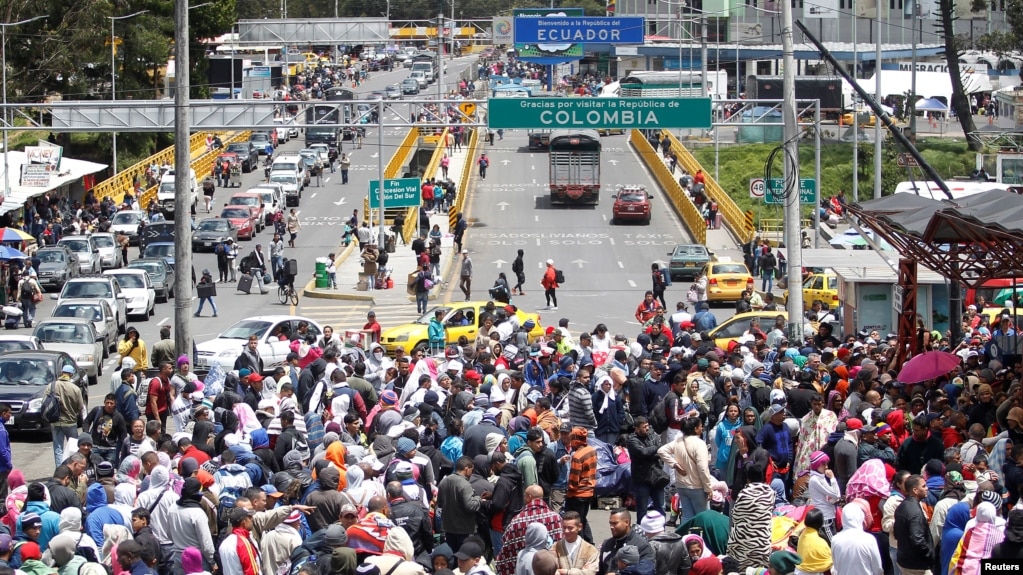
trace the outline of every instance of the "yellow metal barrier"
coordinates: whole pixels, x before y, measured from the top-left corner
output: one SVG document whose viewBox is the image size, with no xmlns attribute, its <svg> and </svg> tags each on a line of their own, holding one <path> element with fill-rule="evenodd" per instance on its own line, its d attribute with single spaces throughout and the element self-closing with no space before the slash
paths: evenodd
<svg viewBox="0 0 1023 575">
<path fill-rule="evenodd" d="M 784 220 L 779 218 L 761 218 L 759 221 L 759 228 L 756 234 L 769 243 L 772 247 L 777 247 L 779 243 L 784 242 L 784 235 L 785 231 Z M 800 224 L 802 229 L 812 228 L 812 220 L 803 218 Z"/>
<path fill-rule="evenodd" d="M 457 215 L 463 211 L 465 201 L 469 188 L 469 183 L 476 154 L 476 150 L 479 143 L 479 129 L 472 129 L 467 145 L 467 160 L 464 162 L 455 200 L 449 210 L 449 231 L 453 232 L 457 222 Z"/>
<path fill-rule="evenodd" d="M 704 170 L 705 190 L 707 196 L 718 203 L 718 212 L 723 216 L 725 225 L 729 227 L 742 244 L 748 242 L 754 237 L 755 230 L 752 225 L 748 225 L 739 207 L 708 172 Z M 671 149 L 676 155 L 679 164 L 691 174 L 695 174 L 697 170 L 702 170 L 702 166 L 690 152 L 678 141 L 676 137 L 667 130 L 663 130 L 662 135 L 669 137 L 671 142 Z"/>
<path fill-rule="evenodd" d="M 96 198 L 102 200 L 108 196 L 118 204 L 122 202 L 126 192 L 133 190 L 136 179 L 140 179 L 144 182 L 149 166 L 153 164 L 162 165 L 166 163 L 173 163 L 175 146 L 171 146 L 121 171 L 115 176 L 99 183 L 93 189 Z M 190 137 L 189 142 L 190 153 L 193 153 L 201 147 L 205 146 L 206 132 L 197 132 Z"/>
<path fill-rule="evenodd" d="M 692 235 L 695 242 L 706 246 L 706 225 L 705 221 L 674 176 L 658 156 L 658 151 L 654 149 L 639 130 L 633 129 L 630 136 L 630 142 L 639 154 L 658 182 L 674 208 Z"/>
<path fill-rule="evenodd" d="M 221 149 L 213 150 L 203 153 L 199 156 L 195 158 L 195 153 L 200 150 L 205 148 L 205 133 L 203 136 L 200 147 L 192 152 L 193 159 L 190 165 L 196 175 L 197 183 L 201 183 L 205 175 L 210 175 L 214 159 L 224 150 Z M 139 204 L 142 209 L 146 209 L 149 204 L 156 199 L 156 195 L 158 190 L 158 185 L 149 188 L 143 191 L 139 198 Z M 251 132 L 247 131 L 236 133 L 230 136 L 222 135 L 222 143 L 226 146 L 231 143 L 248 141 L 247 140 Z M 170 162 L 173 163 L 173 154 L 172 152 Z"/>
</svg>

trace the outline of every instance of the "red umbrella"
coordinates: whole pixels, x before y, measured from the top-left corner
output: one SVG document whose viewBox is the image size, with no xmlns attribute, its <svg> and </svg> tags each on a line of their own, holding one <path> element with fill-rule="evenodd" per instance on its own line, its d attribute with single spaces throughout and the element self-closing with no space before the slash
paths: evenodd
<svg viewBox="0 0 1023 575">
<path fill-rule="evenodd" d="M 928 351 L 914 357 L 904 364 L 902 369 L 898 375 L 897 380 L 903 383 L 918 383 L 939 377 L 946 374 L 957 367 L 961 361 L 959 356 L 944 351 Z"/>
</svg>

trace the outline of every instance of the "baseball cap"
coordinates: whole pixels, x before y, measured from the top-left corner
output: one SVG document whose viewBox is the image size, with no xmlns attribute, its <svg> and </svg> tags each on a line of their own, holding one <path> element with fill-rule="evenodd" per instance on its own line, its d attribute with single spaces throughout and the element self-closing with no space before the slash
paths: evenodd
<svg viewBox="0 0 1023 575">
<path fill-rule="evenodd" d="M 340 516 L 343 517 L 347 515 L 359 515 L 356 507 L 350 503 L 345 503 L 347 504 L 342 505 L 340 511 Z"/>
<path fill-rule="evenodd" d="M 458 551 L 454 555 L 455 558 L 461 560 L 477 559 L 483 556 L 483 550 L 477 543 L 470 541 L 462 544 Z"/>
<path fill-rule="evenodd" d="M 11 551 L 13 543 L 11 536 L 6 534 L 0 534 L 0 553 L 3 553 Z"/>
</svg>

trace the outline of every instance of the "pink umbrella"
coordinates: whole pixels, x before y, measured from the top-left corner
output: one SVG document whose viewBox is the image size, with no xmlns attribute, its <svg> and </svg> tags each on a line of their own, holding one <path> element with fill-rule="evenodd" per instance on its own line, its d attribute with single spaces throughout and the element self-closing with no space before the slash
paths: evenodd
<svg viewBox="0 0 1023 575">
<path fill-rule="evenodd" d="M 946 374 L 957 367 L 961 360 L 959 356 L 944 351 L 928 351 L 914 357 L 905 364 L 898 375 L 897 380 L 903 383 L 918 383 L 939 377 Z"/>
</svg>

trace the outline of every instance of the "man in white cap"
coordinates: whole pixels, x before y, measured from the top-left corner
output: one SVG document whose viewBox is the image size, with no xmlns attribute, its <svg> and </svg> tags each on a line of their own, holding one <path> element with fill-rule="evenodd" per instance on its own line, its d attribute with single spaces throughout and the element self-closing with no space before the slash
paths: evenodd
<svg viewBox="0 0 1023 575">
<path fill-rule="evenodd" d="M 664 532 L 666 520 L 664 515 L 654 510 L 650 510 L 640 521 L 640 529 L 654 551 L 655 557 L 655 567 L 657 575 L 671 575 L 687 572 L 691 566 L 691 561 L 685 546 L 682 542 L 683 536 L 673 532 Z"/>
<path fill-rule="evenodd" d="M 288 563 L 292 552 L 303 543 L 300 532 L 301 526 L 301 511 L 294 509 L 281 524 L 277 525 L 274 529 L 264 534 L 260 543 L 260 556 L 263 566 L 263 573 L 276 573 L 278 566 Z"/>
</svg>

